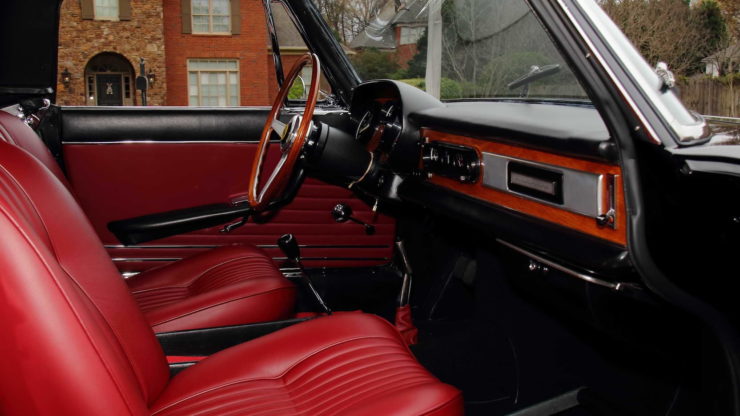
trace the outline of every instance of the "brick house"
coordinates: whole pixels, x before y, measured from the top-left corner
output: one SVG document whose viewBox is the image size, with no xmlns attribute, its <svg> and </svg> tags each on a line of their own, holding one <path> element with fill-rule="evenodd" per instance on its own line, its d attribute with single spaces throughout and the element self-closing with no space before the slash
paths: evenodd
<svg viewBox="0 0 740 416">
<path fill-rule="evenodd" d="M 150 83 L 147 105 L 205 106 L 269 105 L 277 88 L 270 44 L 261 0 L 65 0 L 62 7 L 60 29 L 58 103 L 64 105 L 142 105 L 139 93 L 135 88 L 134 81 L 139 72 L 139 59 L 144 58 Z M 285 10 L 274 6 L 274 14 L 286 72 L 297 56 L 303 54 L 307 49 Z"/>
<path fill-rule="evenodd" d="M 388 2 L 385 7 L 379 14 L 380 21 L 387 21 L 388 23 L 377 27 L 372 23 L 355 37 L 349 44 L 350 48 L 357 50 L 374 49 L 390 54 L 401 67 L 405 69 L 409 62 L 417 53 L 417 42 L 424 34 L 426 29 L 428 16 L 425 1 L 410 1 L 395 7 L 395 2 Z"/>
<path fill-rule="evenodd" d="M 162 18 L 162 2 L 158 0 L 66 0 L 62 3 L 59 35 L 57 103 L 61 105 L 135 105 L 139 103 L 134 84 L 140 58 L 145 59 L 147 68 L 156 76 L 157 80 L 166 78 L 165 45 Z M 160 105 L 165 103 L 167 92 L 167 83 L 155 81 L 148 93 L 149 104 Z"/>
</svg>

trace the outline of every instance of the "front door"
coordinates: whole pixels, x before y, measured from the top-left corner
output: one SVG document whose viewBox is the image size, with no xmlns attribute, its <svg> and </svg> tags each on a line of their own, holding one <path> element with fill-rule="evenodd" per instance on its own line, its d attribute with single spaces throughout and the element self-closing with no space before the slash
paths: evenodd
<svg viewBox="0 0 740 416">
<path fill-rule="evenodd" d="M 123 105 L 122 84 L 122 78 L 120 74 L 95 74 L 96 81 L 97 97 L 97 104 L 101 106 L 119 106 Z"/>
</svg>

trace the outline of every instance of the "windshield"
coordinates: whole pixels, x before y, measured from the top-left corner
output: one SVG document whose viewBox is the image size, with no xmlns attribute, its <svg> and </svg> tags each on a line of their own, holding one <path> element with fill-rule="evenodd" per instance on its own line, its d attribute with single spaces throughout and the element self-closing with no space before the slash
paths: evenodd
<svg viewBox="0 0 740 416">
<path fill-rule="evenodd" d="M 523 0 L 349 0 L 343 3 L 330 0 L 314 0 L 343 45 L 362 80 L 386 78 L 399 80 L 420 88 L 444 100 L 513 97 L 537 99 L 568 99 L 587 100 L 586 94 L 562 58 L 544 29 Z M 336 9 L 342 3 L 343 10 Z"/>
</svg>

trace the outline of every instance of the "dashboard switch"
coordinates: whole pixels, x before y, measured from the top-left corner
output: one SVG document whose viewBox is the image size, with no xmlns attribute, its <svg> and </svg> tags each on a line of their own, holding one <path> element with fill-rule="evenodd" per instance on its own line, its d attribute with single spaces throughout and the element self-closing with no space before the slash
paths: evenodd
<svg viewBox="0 0 740 416">
<path fill-rule="evenodd" d="M 480 169 L 481 165 L 478 153 L 474 148 L 440 142 L 430 142 L 424 144 L 422 150 L 422 158 L 424 171 L 428 174 L 438 175 L 453 179 L 465 183 L 473 183 L 477 181 L 480 175 Z"/>
</svg>

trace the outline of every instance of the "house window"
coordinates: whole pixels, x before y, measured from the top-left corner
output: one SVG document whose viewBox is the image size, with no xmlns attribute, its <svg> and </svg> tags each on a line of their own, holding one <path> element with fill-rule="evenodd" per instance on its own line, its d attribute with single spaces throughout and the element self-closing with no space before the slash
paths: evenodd
<svg viewBox="0 0 740 416">
<path fill-rule="evenodd" d="M 400 27 L 400 45 L 415 44 L 423 35 L 426 27 Z"/>
<path fill-rule="evenodd" d="M 119 0 L 94 0 L 94 15 L 95 19 L 106 20 L 114 20 L 119 18 Z"/>
<path fill-rule="evenodd" d="M 192 29 L 193 33 L 231 33 L 231 7 L 230 0 L 192 0 Z"/>
<path fill-rule="evenodd" d="M 239 73 L 237 60 L 224 60 L 192 59 L 188 62 L 188 93 L 190 106 L 239 106 Z"/>
</svg>

